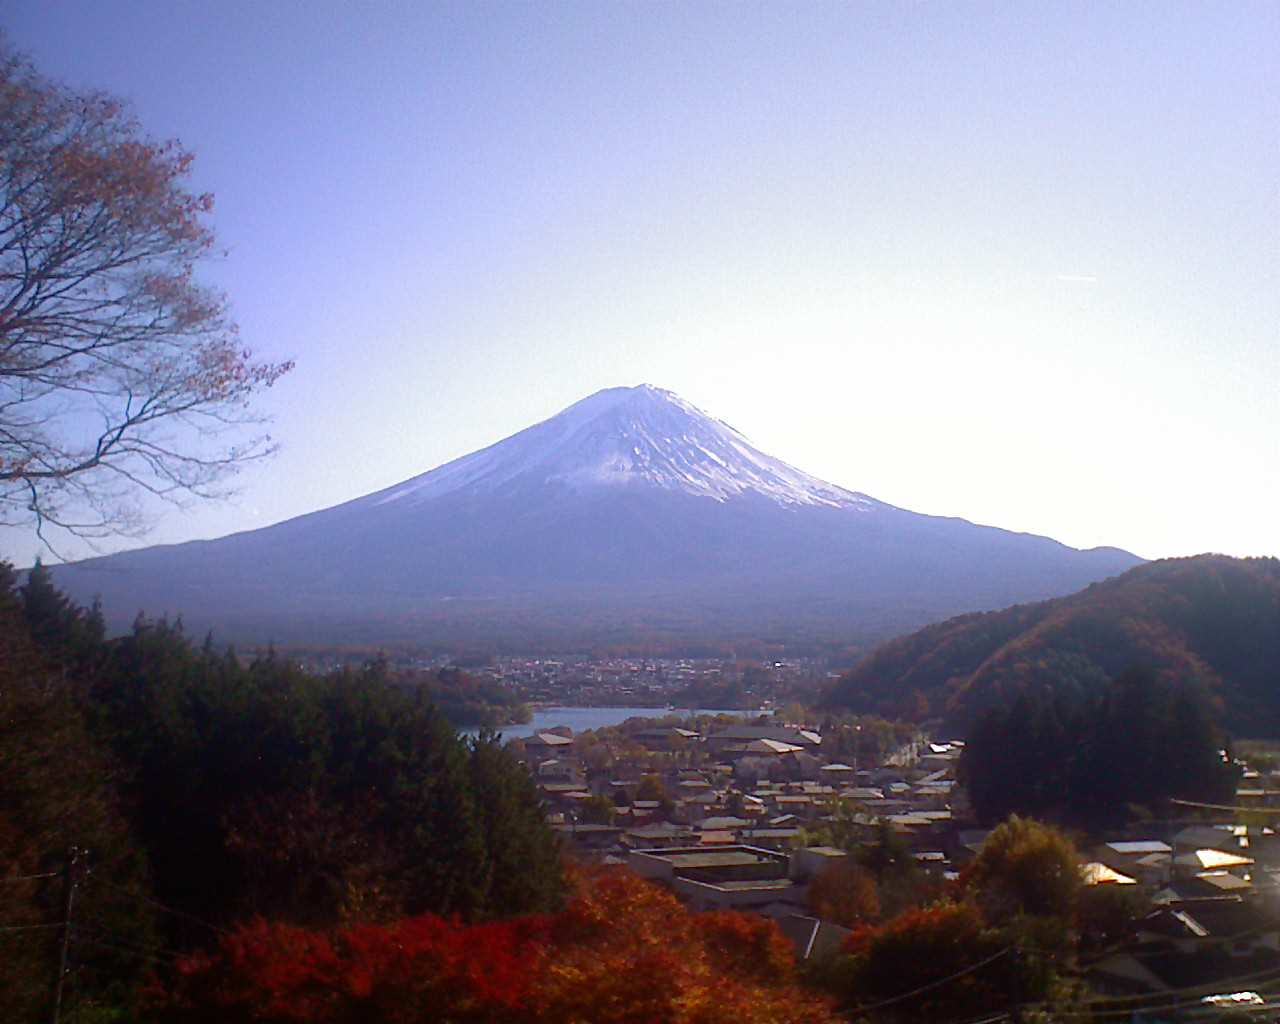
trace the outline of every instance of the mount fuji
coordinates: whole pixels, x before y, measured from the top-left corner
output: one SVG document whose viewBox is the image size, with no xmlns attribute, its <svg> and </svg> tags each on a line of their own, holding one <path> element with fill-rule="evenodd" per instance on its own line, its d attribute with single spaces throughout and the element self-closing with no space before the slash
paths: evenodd
<svg viewBox="0 0 1280 1024">
<path fill-rule="evenodd" d="M 915 513 L 818 479 L 758 450 L 739 432 L 668 391 L 645 385 L 603 390 L 502 441 L 384 490 L 271 526 L 214 540 L 147 548 L 55 567 L 57 583 L 82 602 L 101 595 L 111 626 L 122 627 L 138 610 L 182 616 L 188 626 L 247 642 L 477 644 L 516 650 L 569 649 L 657 642 L 670 646 L 745 636 L 796 644 L 869 642 L 953 615 L 1066 594 L 1139 564 L 1138 557 L 1111 547 L 1080 551 L 1047 538 Z"/>
</svg>

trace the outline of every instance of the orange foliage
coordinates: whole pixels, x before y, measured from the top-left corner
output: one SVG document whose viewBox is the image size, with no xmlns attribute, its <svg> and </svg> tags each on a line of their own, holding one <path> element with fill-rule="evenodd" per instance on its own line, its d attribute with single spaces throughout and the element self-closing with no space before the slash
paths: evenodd
<svg viewBox="0 0 1280 1024">
<path fill-rule="evenodd" d="M 221 943 L 216 956 L 191 957 L 180 963 L 175 996 L 165 1008 L 181 1020 L 312 1022 L 374 1021 L 401 1024 L 425 1019 L 427 1009 L 434 1019 L 481 1023 L 512 1018 L 530 996 L 533 971 L 539 961 L 541 919 L 526 918 L 507 923 L 467 926 L 426 914 L 385 926 L 357 925 L 331 937 L 294 926 L 259 919 L 240 928 Z"/>
<path fill-rule="evenodd" d="M 880 914 L 880 900 L 874 879 L 869 872 L 851 859 L 847 857 L 830 865 L 817 875 L 810 884 L 809 905 L 814 915 L 851 929 L 864 922 L 875 920 Z"/>
<path fill-rule="evenodd" d="M 817 1024 L 835 1020 L 826 1003 L 796 987 L 791 949 L 772 921 L 732 913 L 690 914 L 670 893 L 625 871 L 581 874 L 575 895 L 560 914 L 470 926 L 429 915 L 386 925 L 348 927 L 332 936 L 260 920 L 239 929 L 211 956 L 187 959 L 158 1011 L 160 1020 L 329 1024 L 406 1024 L 430 1021 L 519 1024 Z"/>
</svg>

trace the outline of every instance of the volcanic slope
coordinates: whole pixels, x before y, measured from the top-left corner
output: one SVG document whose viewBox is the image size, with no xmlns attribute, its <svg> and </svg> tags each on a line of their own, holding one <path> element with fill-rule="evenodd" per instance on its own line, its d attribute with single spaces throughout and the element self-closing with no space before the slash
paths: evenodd
<svg viewBox="0 0 1280 1024">
<path fill-rule="evenodd" d="M 1236 559 L 1218 554 L 1151 562 L 1068 597 L 951 619 L 881 645 L 834 686 L 829 702 L 859 711 L 941 718 L 961 731 L 989 706 L 1010 704 L 1022 692 L 1061 694 L 1069 698 L 1098 692 L 1109 680 L 1133 665 L 1153 669 L 1166 682 L 1194 684 L 1208 691 L 1224 724 L 1239 736 L 1280 736 L 1280 560 L 1273 558 Z"/>
<path fill-rule="evenodd" d="M 261 529 L 209 541 L 153 547 L 62 566 L 54 572 L 58 583 L 82 601 L 98 594 L 117 629 L 136 612 L 182 614 L 188 626 L 243 641 L 475 643 L 524 650 L 645 644 L 676 646 L 708 637 L 760 636 L 791 643 L 858 643 L 885 637 L 952 614 L 1063 594 L 1129 568 L 1140 560 L 1115 548 L 1080 551 L 1041 537 L 914 513 L 817 479 L 756 449 L 742 434 L 667 391 L 644 385 L 603 390 L 504 440 L 374 494 Z"/>
</svg>

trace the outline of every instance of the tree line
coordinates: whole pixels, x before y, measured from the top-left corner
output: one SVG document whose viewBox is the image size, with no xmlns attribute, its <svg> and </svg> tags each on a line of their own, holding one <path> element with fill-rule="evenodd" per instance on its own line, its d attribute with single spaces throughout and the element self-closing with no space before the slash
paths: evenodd
<svg viewBox="0 0 1280 1024">
<path fill-rule="evenodd" d="M 1138 811 L 1152 812 L 1173 798 L 1229 805 L 1239 772 L 1226 752 L 1226 739 L 1214 725 L 1209 699 L 1192 687 L 1164 684 L 1150 670 L 1135 668 L 1122 673 L 1095 696 L 1073 698 L 1062 692 L 1050 695 L 1021 694 L 1010 706 L 990 709 L 971 730 L 960 763 L 960 773 L 978 817 L 990 823 L 1015 812 L 1093 829 L 1121 824 Z"/>
</svg>

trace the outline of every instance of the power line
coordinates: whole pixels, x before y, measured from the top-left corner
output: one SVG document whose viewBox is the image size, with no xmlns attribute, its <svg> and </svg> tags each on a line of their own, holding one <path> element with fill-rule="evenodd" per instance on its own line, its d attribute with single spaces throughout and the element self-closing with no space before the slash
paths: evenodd
<svg viewBox="0 0 1280 1024">
<path fill-rule="evenodd" d="M 1100 1007 L 1092 1010 L 1054 1010 L 1055 1016 L 1065 1018 L 1108 1018 L 1128 1016 L 1136 1012 L 1170 1010 L 1198 1004 L 1204 996 L 1214 994 L 1224 989 L 1235 990 L 1240 983 L 1247 982 L 1273 983 L 1280 980 L 1280 967 L 1273 966 L 1265 970 L 1200 984 L 1139 995 L 1097 999 L 1092 1001 Z M 1043 1007 L 1043 1003 L 1022 1004 L 1024 1009 Z M 1142 1005 L 1117 1005 L 1133 1003 Z"/>
<path fill-rule="evenodd" d="M 123 945 L 94 938 L 77 935 L 75 941 L 79 946 L 80 944 L 100 947 L 159 964 L 171 965 L 177 961 L 177 957 L 165 956 L 144 952 L 140 949 L 133 949 Z"/>
<path fill-rule="evenodd" d="M 7 876 L 0 879 L 0 883 L 12 883 L 57 877 L 63 872 L 57 871 L 48 872 L 18 876 Z"/>
<path fill-rule="evenodd" d="M 0 933 L 13 933 L 44 929 L 59 928 L 65 927 L 63 921 L 28 925 L 12 926 L 0 926 Z"/>
<path fill-rule="evenodd" d="M 1171 798 L 1170 802 L 1178 805 L 1206 809 L 1256 814 L 1261 814 L 1266 817 L 1275 817 L 1280 816 L 1280 807 L 1250 807 L 1235 805 L 1228 805 L 1208 803 Z"/>
<path fill-rule="evenodd" d="M 1012 951 L 1013 947 L 1009 946 L 975 964 L 946 977 L 939 979 L 897 996 L 854 1010 L 850 1019 L 855 1019 L 866 1015 L 886 1006 L 891 1005 L 935 989 L 974 972 L 1002 957 Z"/>
<path fill-rule="evenodd" d="M 1202 1005 L 1205 996 L 1189 996 L 1163 1000 L 1142 1005 L 1119 1008 L 1077 1011 L 1052 1010 L 1055 1019 L 1085 1019 L 1089 1021 L 1115 1019 L 1119 1018 L 1132 1019 L 1133 1014 L 1151 1012 L 1160 1013 L 1177 1010 L 1189 1007 Z M 1262 1009 L 1266 1007 L 1250 1006 L 1241 1006 L 1242 1010 Z M 1157 994 L 1151 994 L 1154 999 Z"/>
<path fill-rule="evenodd" d="M 190 920 L 219 934 L 230 936 L 233 932 L 204 920 L 188 912 L 168 906 L 153 898 L 140 893 L 133 892 L 91 876 L 89 880 L 92 884 L 101 886 L 128 898 L 145 903 L 167 913 Z"/>
<path fill-rule="evenodd" d="M 189 955 L 179 950 L 169 949 L 159 945 L 145 943 L 110 927 L 104 926 L 101 922 L 93 920 L 75 922 L 72 927 L 77 936 L 86 929 L 108 937 L 142 952 L 166 956 L 174 958 L 179 958 Z"/>
</svg>

